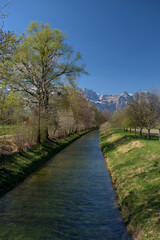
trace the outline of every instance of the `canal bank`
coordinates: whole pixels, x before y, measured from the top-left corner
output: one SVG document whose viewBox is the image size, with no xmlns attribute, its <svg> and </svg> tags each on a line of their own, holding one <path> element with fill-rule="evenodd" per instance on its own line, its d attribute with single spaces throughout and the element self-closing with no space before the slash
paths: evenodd
<svg viewBox="0 0 160 240">
<path fill-rule="evenodd" d="M 53 139 L 49 139 L 49 140 L 37 145 L 33 147 L 28 151 L 26 152 L 20 152 L 7 156 L 0 156 L 0 197 L 1 197 L 7 192 L 14 188 L 17 184 L 21 183 L 26 177 L 40 167 L 48 160 L 66 147 L 74 141 L 92 130 L 87 130 L 72 134 L 69 137 L 56 140 Z"/>
<path fill-rule="evenodd" d="M 117 193 L 119 205 L 120 205 L 122 214 L 126 222 L 128 231 L 129 231 L 133 239 L 138 240 L 156 240 L 160 239 L 160 222 L 159 189 L 160 171 L 159 154 L 160 154 L 158 137 L 152 135 L 149 141 L 145 135 L 141 138 L 138 136 L 134 136 L 134 133 L 129 133 L 116 129 L 112 129 L 106 128 L 100 135 L 101 146 L 103 150 L 107 165 L 109 171 L 112 179 L 113 185 Z"/>
<path fill-rule="evenodd" d="M 4 197 L 0 199 L 0 239 L 19 240 L 24 240 L 31 239 L 38 240 L 50 239 L 63 240 L 90 240 L 88 239 L 97 240 L 129 240 L 129 236 L 125 228 L 125 224 L 120 213 L 116 198 L 103 156 L 99 144 L 99 131 L 95 131 L 83 136 L 59 153 L 45 164 L 45 166 L 28 177 L 24 182 L 8 193 Z"/>
</svg>

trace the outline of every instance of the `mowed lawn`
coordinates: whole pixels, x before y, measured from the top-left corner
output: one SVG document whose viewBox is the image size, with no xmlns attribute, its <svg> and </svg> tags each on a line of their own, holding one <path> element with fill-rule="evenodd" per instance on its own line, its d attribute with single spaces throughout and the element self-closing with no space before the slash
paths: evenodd
<svg viewBox="0 0 160 240">
<path fill-rule="evenodd" d="M 114 186 L 118 196 L 118 200 L 121 207 L 122 214 L 126 222 L 128 231 L 132 234 L 133 239 L 142 240 L 160 240 L 160 142 L 156 136 L 151 136 L 151 140 L 147 140 L 147 137 L 144 133 L 142 139 L 137 135 L 135 138 L 134 133 L 127 133 L 120 130 L 112 129 L 108 129 L 100 133 L 100 139 L 102 148 L 106 157 L 107 165 L 111 175 Z"/>
</svg>

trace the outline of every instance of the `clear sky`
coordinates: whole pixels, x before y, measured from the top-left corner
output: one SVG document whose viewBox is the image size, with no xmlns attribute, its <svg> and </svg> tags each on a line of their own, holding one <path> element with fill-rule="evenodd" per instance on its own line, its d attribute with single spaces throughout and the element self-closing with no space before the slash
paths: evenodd
<svg viewBox="0 0 160 240">
<path fill-rule="evenodd" d="M 52 28 L 59 28 L 67 33 L 68 43 L 72 45 L 75 51 L 80 51 L 84 62 L 87 66 L 86 70 L 89 72 L 90 76 L 82 76 L 79 80 L 79 87 L 92 89 L 101 94 L 116 94 L 124 91 L 133 92 L 140 90 L 147 90 L 153 87 L 160 88 L 160 0 L 11 0 L 11 5 L 8 10 L 10 12 L 9 16 L 5 21 L 5 28 L 19 32 L 24 32 L 31 21 L 42 21 L 50 24 Z"/>
</svg>

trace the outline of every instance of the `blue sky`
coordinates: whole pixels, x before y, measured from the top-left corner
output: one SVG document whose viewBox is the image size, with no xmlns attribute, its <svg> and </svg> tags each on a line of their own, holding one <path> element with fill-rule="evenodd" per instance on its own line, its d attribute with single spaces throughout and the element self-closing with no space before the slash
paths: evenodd
<svg viewBox="0 0 160 240">
<path fill-rule="evenodd" d="M 5 28 L 19 32 L 24 32 L 31 21 L 42 21 L 50 24 L 52 28 L 59 28 L 67 33 L 67 42 L 72 45 L 75 51 L 80 51 L 83 61 L 87 65 L 86 69 L 90 75 L 88 76 L 82 76 L 79 80 L 79 87 L 92 89 L 101 94 L 118 94 L 124 91 L 133 92 L 140 90 L 147 90 L 153 88 L 160 88 L 160 0 L 26 0 L 11 0 L 11 5 L 8 9 L 9 13 L 9 17 L 5 20 Z"/>
</svg>

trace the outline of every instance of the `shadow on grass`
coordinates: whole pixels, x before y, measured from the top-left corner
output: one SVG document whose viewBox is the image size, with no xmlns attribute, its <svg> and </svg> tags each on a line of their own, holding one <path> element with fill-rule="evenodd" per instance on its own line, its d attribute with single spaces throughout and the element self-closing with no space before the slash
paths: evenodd
<svg viewBox="0 0 160 240">
<path fill-rule="evenodd" d="M 50 159 L 63 149 L 66 145 L 67 144 L 65 144 L 61 146 L 60 144 L 56 145 L 48 142 L 45 142 L 45 143 L 37 145 L 38 146 L 34 147 L 27 152 L 19 152 L 8 156 L 4 156 L 0 158 L 0 196 L 3 196 L 6 192 L 10 190 L 19 183 L 23 181 L 28 175 L 36 170 L 42 166 L 46 161 Z"/>
<path fill-rule="evenodd" d="M 29 151 L 25 151 L 14 153 L 10 155 L 6 155 L 0 156 L 0 197 L 10 190 L 25 179 L 28 175 L 41 167 L 42 167 L 45 162 L 53 157 L 71 143 L 75 140 L 79 138 L 81 136 L 93 130 L 94 129 L 90 129 L 81 132 L 72 134 L 68 137 L 63 139 L 57 139 L 59 140 L 51 139 L 47 140 L 43 143 L 36 145 L 29 149 Z"/>
<path fill-rule="evenodd" d="M 149 140 L 147 138 L 147 134 L 143 134 L 142 137 L 138 136 L 139 135 L 134 135 L 134 133 L 123 132 L 120 130 L 115 130 L 115 129 L 110 132 L 112 133 L 106 135 L 105 133 L 102 133 L 100 137 L 101 141 L 102 149 L 103 149 L 107 152 L 108 152 L 112 151 L 118 147 L 125 145 L 132 142 L 133 141 L 138 140 L 153 141 L 159 141 L 159 140 L 158 136 L 152 135 L 151 135 Z M 121 134 L 122 136 L 111 143 L 109 142 L 107 142 L 107 137 L 109 137 L 113 135 L 114 134 Z"/>
<path fill-rule="evenodd" d="M 50 138 L 52 139 L 47 139 L 46 143 L 47 142 L 49 142 L 54 144 L 57 145 L 61 146 L 61 145 L 56 139 Z"/>
<path fill-rule="evenodd" d="M 147 221 L 147 220 L 157 216 L 157 214 L 160 210 L 159 201 L 158 202 L 158 197 L 159 185 L 152 187 L 151 186 L 145 189 L 146 190 L 141 190 L 138 192 L 136 192 L 130 191 L 128 196 L 124 198 L 122 202 L 122 206 L 125 208 L 128 213 L 127 223 L 129 223 L 131 220 L 136 219 L 136 224 L 142 224 L 142 223 Z M 136 206 L 135 202 L 140 202 L 142 203 L 138 205 L 138 203 Z M 148 193 L 149 192 L 150 192 L 149 197 L 149 199 L 147 199 Z M 132 207 L 135 206 L 134 208 Z"/>
</svg>

